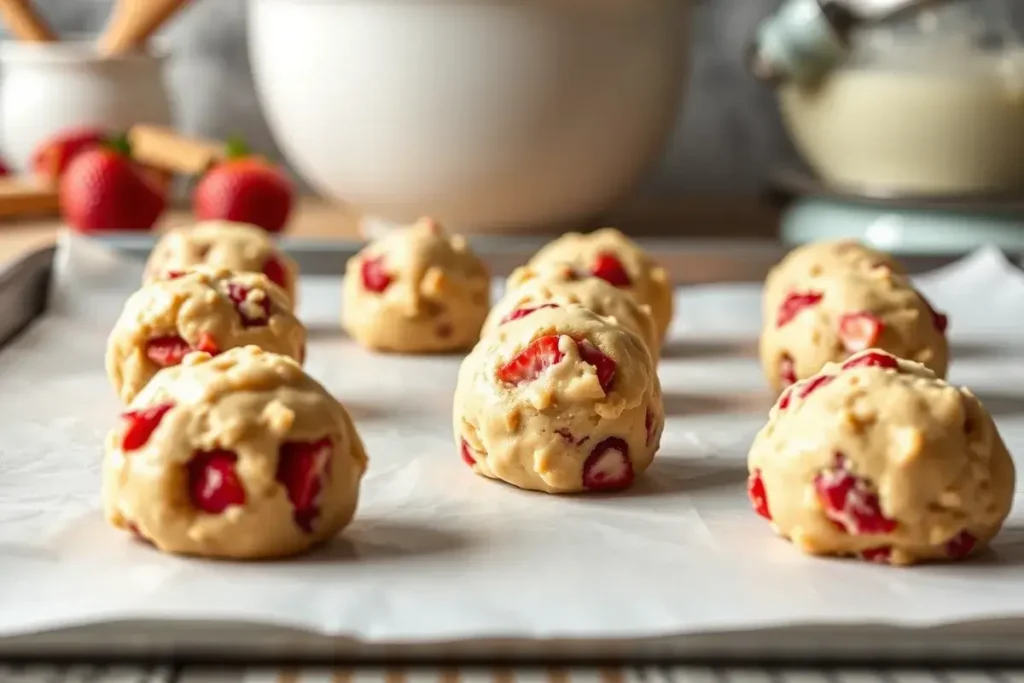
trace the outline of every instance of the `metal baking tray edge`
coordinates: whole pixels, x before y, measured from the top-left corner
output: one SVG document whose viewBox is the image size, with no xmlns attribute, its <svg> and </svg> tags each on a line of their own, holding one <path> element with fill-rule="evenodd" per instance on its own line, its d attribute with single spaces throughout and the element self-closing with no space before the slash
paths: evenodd
<svg viewBox="0 0 1024 683">
<path fill-rule="evenodd" d="M 636 242 L 664 266 L 676 284 L 683 285 L 735 282 L 761 282 L 770 270 L 792 247 L 775 240 L 698 240 L 639 237 Z M 317 275 L 342 274 L 346 260 L 366 245 L 363 240 L 294 238 L 286 236 L 278 239 L 279 246 L 297 261 L 303 273 Z M 516 267 L 524 264 L 541 247 L 549 241 L 548 237 L 520 236 L 479 236 L 469 238 L 469 245 L 489 266 L 494 277 L 505 277 Z M 145 260 L 158 237 L 151 233 L 119 233 L 96 234 L 93 239 L 133 259 Z M 898 255 L 899 259 L 911 273 L 924 272 L 957 261 L 962 255 L 910 255 Z M 1016 263 L 1020 260 L 1021 254 L 1009 254 L 1009 258 Z"/>
<path fill-rule="evenodd" d="M 4 268 L 0 269 L 0 350 L 45 311 L 56 247 L 48 247 L 31 252 Z"/>
</svg>

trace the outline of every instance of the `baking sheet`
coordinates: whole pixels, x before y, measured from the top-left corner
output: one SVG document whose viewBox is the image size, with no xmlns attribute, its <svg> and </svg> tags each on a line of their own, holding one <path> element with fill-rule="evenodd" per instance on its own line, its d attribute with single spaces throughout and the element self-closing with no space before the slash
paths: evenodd
<svg viewBox="0 0 1024 683">
<path fill-rule="evenodd" d="M 628 639 L 818 624 L 828 626 L 875 624 L 922 627 L 994 619 L 1024 635 L 1024 519 L 1018 492 L 1015 512 L 989 555 L 965 564 L 904 569 L 805 557 L 779 539 L 749 510 L 744 487 L 746 450 L 771 405 L 754 354 L 759 312 L 758 290 L 748 284 L 695 287 L 677 292 L 678 315 L 660 369 L 669 419 L 656 465 L 628 492 L 612 496 L 553 497 L 519 490 L 472 475 L 457 456 L 450 431 L 450 405 L 459 359 L 376 356 L 354 346 L 338 331 L 339 279 L 319 277 L 302 282 L 300 314 L 311 330 L 307 369 L 350 407 L 371 458 L 356 522 L 330 546 L 297 560 L 256 565 L 167 557 L 105 526 L 98 508 L 102 439 L 121 411 L 101 370 L 106 334 L 141 274 L 141 267 L 89 242 L 66 238 L 59 245 L 49 313 L 0 355 L 0 637 L 120 620 L 222 621 L 266 624 L 378 643 L 417 643 L 486 638 Z M 1011 451 L 1024 452 L 1024 277 L 995 250 L 985 250 L 948 269 L 919 278 L 923 291 L 952 316 L 953 381 L 970 385 L 993 412 Z"/>
</svg>

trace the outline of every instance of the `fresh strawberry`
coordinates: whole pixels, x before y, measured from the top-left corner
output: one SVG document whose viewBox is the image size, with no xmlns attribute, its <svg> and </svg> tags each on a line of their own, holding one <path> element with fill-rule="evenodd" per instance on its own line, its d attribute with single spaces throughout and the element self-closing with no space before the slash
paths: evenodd
<svg viewBox="0 0 1024 683">
<path fill-rule="evenodd" d="M 884 323 L 874 315 L 864 312 L 844 314 L 839 322 L 839 339 L 848 353 L 856 353 L 874 347 L 878 342 L 884 328 Z"/>
<path fill-rule="evenodd" d="M 202 176 L 193 193 L 193 211 L 199 220 L 219 219 L 253 224 L 274 233 L 283 231 L 291 210 L 294 191 L 288 176 L 279 168 L 262 158 L 250 155 L 244 145 L 236 142 L 230 144 L 226 160 L 216 165 Z"/>
<path fill-rule="evenodd" d="M 375 293 L 382 293 L 389 287 L 393 279 L 388 273 L 385 266 L 383 256 L 368 258 L 361 263 L 361 274 L 364 287 L 369 291 Z"/>
<path fill-rule="evenodd" d="M 797 292 L 790 292 L 780 306 L 776 320 L 776 327 L 780 328 L 786 325 L 794 319 L 800 312 L 821 302 L 824 296 L 824 293 L 811 291 L 803 293 Z"/>
<path fill-rule="evenodd" d="M 234 452 L 219 449 L 214 451 L 197 452 L 187 466 L 188 488 L 193 505 L 201 511 L 211 514 L 219 514 L 232 505 L 243 505 L 246 499 L 245 490 L 237 474 L 235 467 L 238 457 Z"/>
<path fill-rule="evenodd" d="M 332 441 L 326 437 L 316 442 L 286 442 L 280 446 L 276 478 L 285 488 L 289 499 L 294 508 L 294 519 L 297 525 L 306 532 L 312 532 L 313 522 L 319 513 L 317 499 L 323 487 L 323 479 L 332 451 Z"/>
<path fill-rule="evenodd" d="M 515 385 L 535 379 L 547 368 L 556 364 L 565 356 L 559 348 L 559 335 L 547 335 L 534 340 L 531 344 L 498 370 L 497 376 L 500 381 Z"/>
<path fill-rule="evenodd" d="M 747 490 L 749 499 L 755 512 L 760 516 L 770 521 L 773 519 L 771 515 L 761 471 L 755 467 L 748 476 Z"/>
<path fill-rule="evenodd" d="M 43 142 L 36 150 L 31 160 L 31 169 L 33 173 L 47 181 L 58 181 L 70 163 L 78 154 L 91 148 L 99 146 L 103 141 L 105 136 L 103 130 L 93 127 L 82 127 L 65 130 Z"/>
<path fill-rule="evenodd" d="M 538 310 L 553 308 L 558 308 L 557 304 L 552 304 L 548 303 L 533 307 L 527 307 L 516 309 L 502 319 L 500 324 L 504 324 L 510 322 L 523 318 Z"/>
<path fill-rule="evenodd" d="M 604 280 L 617 287 L 629 287 L 631 284 L 631 280 L 622 263 L 615 255 L 605 252 L 598 255 L 595 260 L 592 270 L 593 275 Z"/>
<path fill-rule="evenodd" d="M 3 160 L 0 160 L 0 177 L 5 177 L 10 175 L 10 169 Z"/>
<path fill-rule="evenodd" d="M 616 362 L 606 355 L 595 345 L 589 341 L 585 340 L 577 340 L 577 347 L 583 361 L 595 367 L 596 373 L 600 384 L 604 392 L 608 393 L 614 381 L 616 370 Z"/>
<path fill-rule="evenodd" d="M 119 148 L 112 146 L 100 146 L 80 152 L 70 163 L 60 179 L 59 190 L 59 204 L 65 220 L 73 229 L 83 232 L 122 230 L 147 230 L 153 227 L 166 207 L 165 196 L 150 183 L 136 165 L 131 162 L 124 144 Z"/>
<path fill-rule="evenodd" d="M 584 463 L 582 475 L 584 487 L 589 490 L 607 491 L 627 488 L 634 481 L 634 472 L 630 458 L 628 445 L 622 438 L 611 437 L 604 440 L 594 447 L 590 455 Z"/>
<path fill-rule="evenodd" d="M 133 411 L 128 411 L 122 414 L 126 422 L 125 428 L 122 437 L 122 450 L 126 452 L 137 450 L 145 445 L 162 420 L 166 413 L 174 407 L 174 403 L 164 403 Z"/>
</svg>

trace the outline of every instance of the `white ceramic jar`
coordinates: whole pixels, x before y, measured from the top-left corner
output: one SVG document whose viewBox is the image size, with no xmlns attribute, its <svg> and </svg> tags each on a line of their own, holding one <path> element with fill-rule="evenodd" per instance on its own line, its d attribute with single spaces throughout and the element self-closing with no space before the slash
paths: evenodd
<svg viewBox="0 0 1024 683">
<path fill-rule="evenodd" d="M 161 75 L 164 58 L 161 54 L 136 53 L 107 59 L 96 53 L 93 43 L 69 41 L 54 43 L 0 42 L 0 65 L 4 71 L 0 94 L 0 142 L 6 160 L 16 170 L 25 170 L 38 144 L 60 131 L 77 126 L 96 126 L 112 130 L 124 130 L 136 123 L 171 124 L 171 108 Z"/>
<path fill-rule="evenodd" d="M 320 191 L 380 219 L 384 225 L 430 215 L 459 231 L 546 230 L 592 217 L 631 189 L 660 156 L 674 123 L 688 69 L 690 0 L 254 0 L 250 4 L 250 55 L 258 94 L 277 142 L 297 170 Z"/>
</svg>

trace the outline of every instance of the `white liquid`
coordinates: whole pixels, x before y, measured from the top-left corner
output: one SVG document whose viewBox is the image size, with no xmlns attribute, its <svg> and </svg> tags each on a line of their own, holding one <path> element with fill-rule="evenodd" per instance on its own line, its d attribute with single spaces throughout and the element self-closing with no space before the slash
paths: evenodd
<svg viewBox="0 0 1024 683">
<path fill-rule="evenodd" d="M 811 90 L 789 85 L 779 89 L 781 111 L 798 148 L 812 167 L 830 184 L 902 194 L 954 195 L 1024 190 L 1024 50 L 990 55 L 970 51 L 960 45 L 944 51 L 938 46 L 900 54 L 891 66 L 851 67 L 835 71 L 820 87 Z"/>
</svg>

